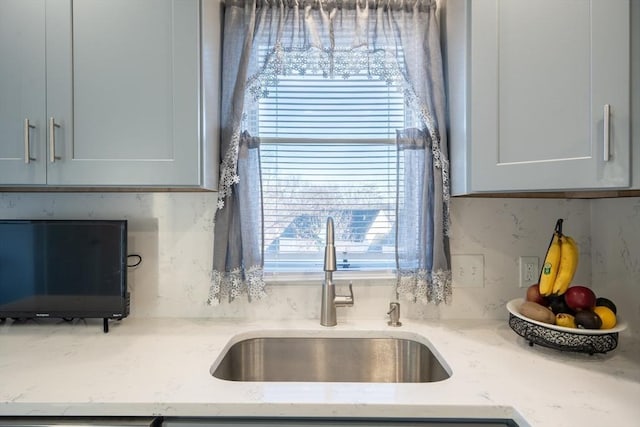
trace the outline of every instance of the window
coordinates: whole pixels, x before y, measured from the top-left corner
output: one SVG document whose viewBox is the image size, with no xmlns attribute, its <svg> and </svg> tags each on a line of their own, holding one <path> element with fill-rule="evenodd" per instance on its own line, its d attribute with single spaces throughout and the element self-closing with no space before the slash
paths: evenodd
<svg viewBox="0 0 640 427">
<path fill-rule="evenodd" d="M 409 2 L 314 1 L 294 2 L 229 2 L 225 8 L 220 116 L 221 128 L 221 160 L 218 198 L 214 229 L 214 245 L 212 277 L 208 301 L 212 305 L 227 297 L 231 300 L 246 292 L 250 300 L 266 297 L 265 273 L 293 271 L 321 273 L 326 217 L 333 215 L 341 270 L 394 270 L 396 291 L 415 301 L 439 303 L 451 299 L 451 276 L 448 247 L 449 192 L 444 87 L 436 0 L 417 0 Z"/>
<path fill-rule="evenodd" d="M 334 79 L 307 74 L 278 77 L 278 83 L 267 88 L 268 96 L 261 98 L 250 109 L 246 117 L 248 132 L 261 138 L 260 152 L 263 188 L 265 273 L 318 272 L 322 270 L 327 216 L 333 217 L 335 225 L 335 243 L 339 270 L 360 271 L 390 271 L 395 268 L 395 227 L 397 183 L 397 167 L 401 168 L 395 146 L 396 129 L 403 129 L 411 119 L 406 113 L 403 94 L 398 88 L 382 80 L 361 75 Z"/>
</svg>

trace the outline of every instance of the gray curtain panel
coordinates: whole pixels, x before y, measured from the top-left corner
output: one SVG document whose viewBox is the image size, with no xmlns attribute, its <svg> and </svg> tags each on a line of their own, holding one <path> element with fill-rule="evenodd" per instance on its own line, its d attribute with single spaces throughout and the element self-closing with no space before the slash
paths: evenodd
<svg viewBox="0 0 640 427">
<path fill-rule="evenodd" d="M 452 295 L 448 240 L 445 230 L 447 223 L 443 221 L 446 203 L 443 196 L 442 173 L 436 164 L 433 149 L 433 142 L 429 133 L 418 129 L 409 129 L 397 132 L 397 144 L 399 155 L 403 159 L 404 172 L 398 181 L 398 193 L 396 233 L 397 293 L 415 302 L 424 303 L 432 302 L 438 304 L 442 302 L 450 303 Z"/>
<path fill-rule="evenodd" d="M 448 248 L 449 201 L 448 158 L 445 127 L 445 97 L 442 61 L 435 0 L 228 0 L 226 4 L 223 47 L 221 164 L 218 209 L 216 213 L 213 271 L 209 302 L 214 305 L 226 296 L 231 299 L 246 292 L 252 300 L 264 296 L 262 226 L 259 165 L 259 141 L 246 133 L 243 113 L 249 104 L 269 95 L 268 88 L 277 85 L 279 75 L 319 73 L 328 78 L 347 79 L 355 74 L 383 80 L 402 91 L 416 129 L 398 132 L 398 151 L 412 167 L 405 168 L 404 182 L 411 190 L 411 201 L 399 196 L 398 213 L 412 219 L 398 221 L 397 254 L 398 292 L 413 301 L 438 303 L 449 301 L 451 293 L 451 277 Z"/>
</svg>

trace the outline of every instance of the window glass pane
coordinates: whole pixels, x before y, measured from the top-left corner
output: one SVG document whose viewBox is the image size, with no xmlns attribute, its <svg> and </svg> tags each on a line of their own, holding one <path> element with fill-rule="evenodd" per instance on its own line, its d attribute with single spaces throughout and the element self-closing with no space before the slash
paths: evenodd
<svg viewBox="0 0 640 427">
<path fill-rule="evenodd" d="M 324 251 L 327 216 L 333 217 L 335 228 L 335 246 L 340 269 L 364 270 L 391 269 L 395 266 L 395 255 L 396 151 L 393 144 L 360 142 L 347 144 L 296 142 L 291 141 L 283 143 L 262 143 L 261 148 L 265 234 L 265 266 L 267 271 L 321 271 Z"/>
<path fill-rule="evenodd" d="M 268 96 L 259 100 L 245 118 L 250 133 L 261 137 L 261 162 L 263 187 L 265 250 L 265 272 L 321 272 L 323 263 L 327 216 L 334 217 L 335 243 L 339 269 L 366 271 L 395 269 L 395 224 L 398 160 L 395 145 L 396 129 L 404 129 L 407 123 L 402 92 L 382 81 L 360 76 L 343 79 L 329 79 L 307 75 L 303 76 L 280 76 L 277 86 L 268 88 Z"/>
</svg>

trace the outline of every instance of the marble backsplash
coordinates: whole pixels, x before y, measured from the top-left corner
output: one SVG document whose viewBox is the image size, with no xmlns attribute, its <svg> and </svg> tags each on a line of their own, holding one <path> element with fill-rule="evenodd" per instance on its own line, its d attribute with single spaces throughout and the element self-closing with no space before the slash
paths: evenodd
<svg viewBox="0 0 640 427">
<path fill-rule="evenodd" d="M 640 198 L 621 198 L 619 199 L 605 199 L 592 201 L 591 235 L 592 253 L 592 277 L 593 287 L 599 295 L 607 297 L 616 302 L 619 311 L 630 324 L 634 333 L 640 335 Z"/>
<path fill-rule="evenodd" d="M 581 259 L 575 282 L 593 286 L 598 293 L 605 292 L 620 303 L 622 311 L 639 324 L 640 314 L 640 220 L 640 202 L 637 198 L 596 200 L 456 198 L 452 201 L 452 224 L 451 251 L 454 256 L 452 268 L 456 269 L 456 255 L 482 255 L 484 259 L 484 285 L 480 287 L 455 287 L 452 305 L 423 306 L 404 301 L 401 315 L 411 318 L 506 318 L 505 302 L 523 295 L 524 290 L 518 287 L 519 256 L 538 256 L 542 262 L 556 218 L 565 218 L 564 230 L 579 242 Z M 128 273 L 132 297 L 132 317 L 207 317 L 269 319 L 319 317 L 320 280 L 270 285 L 266 299 L 249 304 L 244 298 L 212 307 L 206 305 L 212 254 L 213 219 L 216 203 L 216 193 L 0 193 L 0 218 L 126 218 L 129 222 L 129 252 L 143 256 L 142 264 Z M 389 302 L 394 299 L 393 280 L 354 279 L 355 307 L 339 309 L 338 318 L 362 317 L 384 319 Z M 344 282 L 337 272 L 335 277 L 339 285 Z"/>
</svg>

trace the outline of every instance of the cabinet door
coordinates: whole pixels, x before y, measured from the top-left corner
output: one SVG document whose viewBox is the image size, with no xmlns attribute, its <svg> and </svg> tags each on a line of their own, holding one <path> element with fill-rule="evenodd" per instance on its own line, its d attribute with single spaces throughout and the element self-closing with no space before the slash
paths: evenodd
<svg viewBox="0 0 640 427">
<path fill-rule="evenodd" d="M 636 1 L 631 1 L 631 22 L 633 23 L 631 27 L 631 76 L 634 76 L 631 80 L 631 117 L 632 173 L 632 189 L 640 189 L 640 2 Z"/>
<path fill-rule="evenodd" d="M 209 418 L 187 418 L 183 419 L 177 418 L 168 418 L 164 420 L 163 427 L 364 427 L 464 427 L 473 426 L 496 427 L 511 427 L 517 425 L 511 420 L 453 419 L 447 420 L 413 419 L 399 419 L 387 420 L 383 419 L 359 418 L 348 419 L 342 418 L 301 419 L 283 417 L 275 418 L 237 418 L 211 417 Z"/>
<path fill-rule="evenodd" d="M 46 137 L 45 116 L 45 33 L 44 29 L 45 11 L 45 0 L 0 0 L 0 185 L 25 184 L 45 184 L 46 164 L 44 142 Z M 29 128 L 25 130 L 25 120 L 29 120 Z"/>
<path fill-rule="evenodd" d="M 472 0 L 471 5 L 471 140 L 471 186 L 473 191 L 579 189 L 625 187 L 630 184 L 629 145 L 629 0 Z M 605 119 L 605 104 L 610 106 L 609 116 Z M 610 132 L 605 136 L 606 121 Z"/>
<path fill-rule="evenodd" d="M 55 161 L 47 166 L 48 185 L 128 186 L 167 186 L 196 185 L 200 182 L 199 80 L 199 0 L 87 0 L 81 1 L 47 0 L 47 119 L 53 118 L 59 126 L 55 128 Z"/>
</svg>

